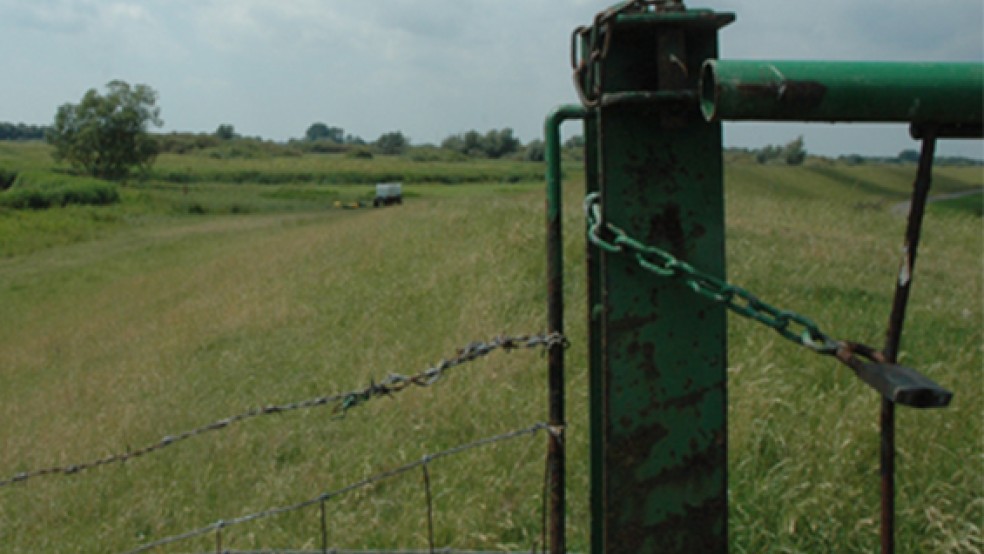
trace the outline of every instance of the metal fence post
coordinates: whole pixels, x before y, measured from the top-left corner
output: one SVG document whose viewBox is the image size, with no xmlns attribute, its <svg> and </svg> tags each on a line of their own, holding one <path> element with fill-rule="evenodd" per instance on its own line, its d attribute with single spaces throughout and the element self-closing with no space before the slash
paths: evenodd
<svg viewBox="0 0 984 554">
<path fill-rule="evenodd" d="M 934 156 L 936 139 L 935 130 L 923 139 L 918 171 L 913 190 L 903 249 L 904 253 L 900 268 L 883 352 L 888 363 L 897 362 L 905 316 L 915 265 L 924 213 L 932 178 L 931 170 Z M 880 535 L 882 554 L 894 554 L 895 547 L 895 403 L 883 397 L 881 401 L 880 422 L 881 431 L 880 450 L 881 504 Z"/>
<path fill-rule="evenodd" d="M 592 515 L 593 553 L 722 552 L 727 551 L 726 434 L 726 342 L 725 308 L 688 293 L 679 282 L 653 280 L 623 256 L 597 252 L 589 256 L 589 301 L 591 337 Z M 702 62 L 717 55 L 717 29 L 733 20 L 733 16 L 703 10 L 691 11 L 671 2 L 662 7 L 626 2 L 597 17 L 593 27 L 578 29 L 580 56 L 575 56 L 575 74 L 583 101 L 589 106 L 587 155 L 591 172 L 596 163 L 603 219 L 723 278 L 724 271 L 724 224 L 720 125 L 702 120 L 697 101 L 697 86 Z"/>
<path fill-rule="evenodd" d="M 564 331 L 563 276 L 563 248 L 562 227 L 560 126 L 565 120 L 582 119 L 585 115 L 585 110 L 578 106 L 560 106 L 547 117 L 544 125 L 545 137 L 545 153 L 547 168 L 547 283 L 548 305 L 548 332 L 562 335 Z M 564 433 L 566 427 L 564 392 L 564 348 L 562 344 L 553 344 L 548 353 L 548 379 L 549 383 L 548 404 L 550 430 L 548 444 L 549 549 L 551 554 L 562 554 L 566 553 L 565 518 L 566 491 L 565 476 L 566 471 Z"/>
</svg>

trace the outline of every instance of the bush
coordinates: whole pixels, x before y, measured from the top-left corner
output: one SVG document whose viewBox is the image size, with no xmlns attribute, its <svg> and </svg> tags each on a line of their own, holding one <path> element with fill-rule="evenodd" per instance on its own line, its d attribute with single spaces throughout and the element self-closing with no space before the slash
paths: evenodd
<svg viewBox="0 0 984 554">
<path fill-rule="evenodd" d="M 113 183 L 91 178 L 80 178 L 41 172 L 21 172 L 9 189 L 0 194 L 0 206 L 15 209 L 44 209 L 72 205 L 107 205 L 119 202 L 120 198 L 117 186 Z"/>
<path fill-rule="evenodd" d="M 539 140 L 534 140 L 527 145 L 522 152 L 522 159 L 526 161 L 539 162 L 545 161 L 545 144 Z"/>
<path fill-rule="evenodd" d="M 407 157 L 415 162 L 459 162 L 468 160 L 467 156 L 459 152 L 428 145 L 422 146 L 411 147 Z"/>
<path fill-rule="evenodd" d="M 353 148 L 346 153 L 346 158 L 357 159 L 373 159 L 373 154 L 371 150 L 365 147 L 357 147 Z"/>
<path fill-rule="evenodd" d="M 179 133 L 171 133 L 166 135 L 158 135 L 158 142 L 161 153 L 185 154 L 194 151 L 218 146 L 222 143 L 221 139 L 214 135 Z"/>
<path fill-rule="evenodd" d="M 3 167 L 0 167 L 0 191 L 6 190 L 12 187 L 17 177 L 17 172 L 11 169 Z"/>
<path fill-rule="evenodd" d="M 346 145 L 329 140 L 316 140 L 314 141 L 292 141 L 291 145 L 296 147 L 305 152 L 323 154 L 330 154 L 344 152 L 349 148 Z"/>
</svg>

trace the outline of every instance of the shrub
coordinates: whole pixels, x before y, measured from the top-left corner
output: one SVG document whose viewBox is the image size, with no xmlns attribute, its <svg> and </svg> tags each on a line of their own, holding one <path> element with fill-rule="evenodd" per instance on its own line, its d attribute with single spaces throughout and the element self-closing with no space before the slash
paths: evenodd
<svg viewBox="0 0 984 554">
<path fill-rule="evenodd" d="M 17 177 L 17 172 L 11 169 L 3 167 L 0 167 L 0 191 L 3 191 L 12 187 Z"/>
<path fill-rule="evenodd" d="M 464 154 L 457 151 L 427 145 L 423 146 L 411 147 L 408 157 L 413 161 L 418 162 L 457 162 L 466 161 L 470 158 Z"/>
<path fill-rule="evenodd" d="M 343 144 L 329 140 L 315 140 L 311 141 L 292 141 L 290 145 L 305 152 L 311 153 L 326 154 L 345 152 L 349 147 Z"/>
<path fill-rule="evenodd" d="M 12 185 L 0 195 L 0 206 L 15 209 L 44 209 L 72 205 L 107 205 L 119 202 L 120 198 L 117 186 L 113 183 L 91 178 L 81 178 L 42 172 L 23 172 L 18 174 Z"/>
<path fill-rule="evenodd" d="M 346 153 L 346 158 L 359 159 L 372 159 L 373 155 L 372 151 L 365 147 L 357 147 L 353 148 Z"/>
</svg>

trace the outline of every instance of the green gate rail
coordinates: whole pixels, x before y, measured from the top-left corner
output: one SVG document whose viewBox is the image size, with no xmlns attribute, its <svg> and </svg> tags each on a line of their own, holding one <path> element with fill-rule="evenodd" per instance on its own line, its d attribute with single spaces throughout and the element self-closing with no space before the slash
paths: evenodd
<svg viewBox="0 0 984 554">
<path fill-rule="evenodd" d="M 709 60 L 703 65 L 700 86 L 700 107 L 707 120 L 778 120 L 836 122 L 899 122 L 950 125 L 980 125 L 984 108 L 984 65 L 977 63 L 935 63 Z"/>
</svg>

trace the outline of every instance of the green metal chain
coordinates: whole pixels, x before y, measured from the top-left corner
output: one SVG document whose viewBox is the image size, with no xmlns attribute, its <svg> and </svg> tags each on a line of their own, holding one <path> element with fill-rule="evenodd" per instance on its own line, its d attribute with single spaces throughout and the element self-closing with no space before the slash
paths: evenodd
<svg viewBox="0 0 984 554">
<path fill-rule="evenodd" d="M 722 304 L 735 313 L 768 326 L 788 340 L 806 347 L 821 354 L 834 355 L 841 344 L 822 331 L 812 320 L 794 312 L 777 308 L 761 300 L 746 290 L 703 272 L 680 260 L 665 250 L 645 244 L 632 238 L 623 230 L 602 220 L 600 197 L 599 193 L 590 193 L 584 203 L 588 226 L 588 239 L 592 244 L 609 253 L 618 253 L 633 257 L 640 267 L 660 277 L 679 279 L 695 293 L 714 302 Z M 602 233 L 612 238 L 603 238 Z"/>
</svg>

